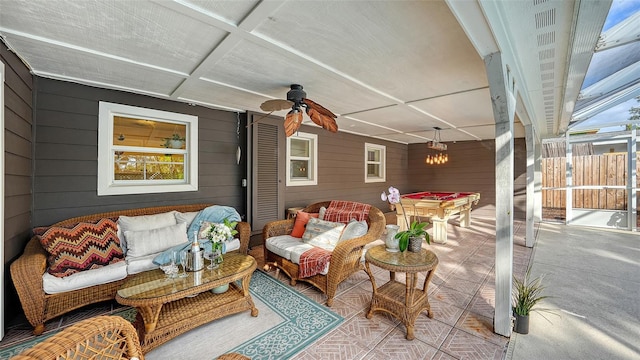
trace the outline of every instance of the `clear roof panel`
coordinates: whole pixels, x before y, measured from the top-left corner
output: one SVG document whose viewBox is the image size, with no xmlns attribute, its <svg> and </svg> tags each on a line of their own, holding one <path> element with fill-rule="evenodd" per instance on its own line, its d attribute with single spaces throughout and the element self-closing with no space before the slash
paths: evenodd
<svg viewBox="0 0 640 360">
<path fill-rule="evenodd" d="M 588 70 L 584 80 L 580 95 L 574 109 L 573 120 L 569 127 L 571 131 L 606 128 L 616 124 L 624 123 L 629 117 L 629 109 L 634 106 L 640 106 L 635 97 L 640 96 L 640 0 L 613 0 L 597 49 L 593 56 Z"/>
</svg>

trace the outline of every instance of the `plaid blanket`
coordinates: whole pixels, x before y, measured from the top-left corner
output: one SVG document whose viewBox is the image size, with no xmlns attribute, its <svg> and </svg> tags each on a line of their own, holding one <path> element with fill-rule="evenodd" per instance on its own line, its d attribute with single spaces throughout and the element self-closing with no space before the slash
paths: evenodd
<svg viewBox="0 0 640 360">
<path fill-rule="evenodd" d="M 322 272 L 325 267 L 330 260 L 331 256 L 331 251 L 316 247 L 312 249 L 308 250 L 301 254 L 300 258 L 299 271 L 299 277 L 304 278 L 316 275 Z"/>
</svg>

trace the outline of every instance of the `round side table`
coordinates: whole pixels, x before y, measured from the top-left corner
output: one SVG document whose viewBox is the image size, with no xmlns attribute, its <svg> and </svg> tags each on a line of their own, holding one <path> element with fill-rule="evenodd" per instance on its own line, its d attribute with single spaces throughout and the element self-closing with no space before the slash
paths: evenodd
<svg viewBox="0 0 640 360">
<path fill-rule="evenodd" d="M 407 328 L 406 340 L 414 340 L 414 326 L 416 318 L 425 309 L 429 318 L 434 318 L 429 304 L 427 290 L 439 261 L 435 253 L 423 248 L 420 253 L 407 252 L 387 252 L 384 245 L 379 245 L 367 250 L 365 257 L 365 269 L 371 280 L 373 291 L 370 307 L 366 317 L 370 320 L 375 311 L 386 311 L 400 320 Z M 370 268 L 371 264 L 386 270 L 390 271 L 390 280 L 378 288 Z M 406 284 L 396 281 L 395 272 L 406 272 Z M 419 288 L 417 283 L 418 273 L 426 273 L 424 284 Z"/>
</svg>

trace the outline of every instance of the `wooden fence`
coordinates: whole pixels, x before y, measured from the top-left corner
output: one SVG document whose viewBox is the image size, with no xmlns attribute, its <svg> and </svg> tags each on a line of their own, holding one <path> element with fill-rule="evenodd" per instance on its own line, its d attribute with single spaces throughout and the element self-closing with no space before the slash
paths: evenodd
<svg viewBox="0 0 640 360">
<path fill-rule="evenodd" d="M 613 153 L 612 154 L 577 156 L 573 156 L 573 186 L 625 186 L 627 176 L 627 153 Z M 549 208 L 564 209 L 566 205 L 566 195 L 564 189 L 566 185 L 566 166 L 565 157 L 542 158 L 542 208 Z M 627 209 L 627 192 L 623 189 L 582 189 L 573 191 L 572 203 L 574 208 L 602 209 L 621 210 Z M 639 163 L 636 168 L 640 168 Z"/>
</svg>

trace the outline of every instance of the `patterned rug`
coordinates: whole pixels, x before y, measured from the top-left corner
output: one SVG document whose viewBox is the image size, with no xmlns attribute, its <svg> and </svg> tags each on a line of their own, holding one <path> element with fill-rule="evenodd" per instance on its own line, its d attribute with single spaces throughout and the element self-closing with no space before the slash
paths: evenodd
<svg viewBox="0 0 640 360">
<path fill-rule="evenodd" d="M 344 319 L 326 307 L 315 302 L 269 275 L 259 270 L 253 274 L 249 289 L 260 314 L 256 317 L 251 317 L 248 311 L 223 318 L 199 327 L 179 336 L 145 355 L 148 360 L 180 359 L 184 360 L 214 359 L 223 353 L 236 352 L 246 355 L 254 360 L 267 359 L 289 359 L 340 324 Z M 7 359 L 24 349 L 30 347 L 52 335 L 52 333 L 0 350 L 0 359 Z M 135 318 L 135 309 L 129 309 L 115 314 L 133 321 Z"/>
</svg>

